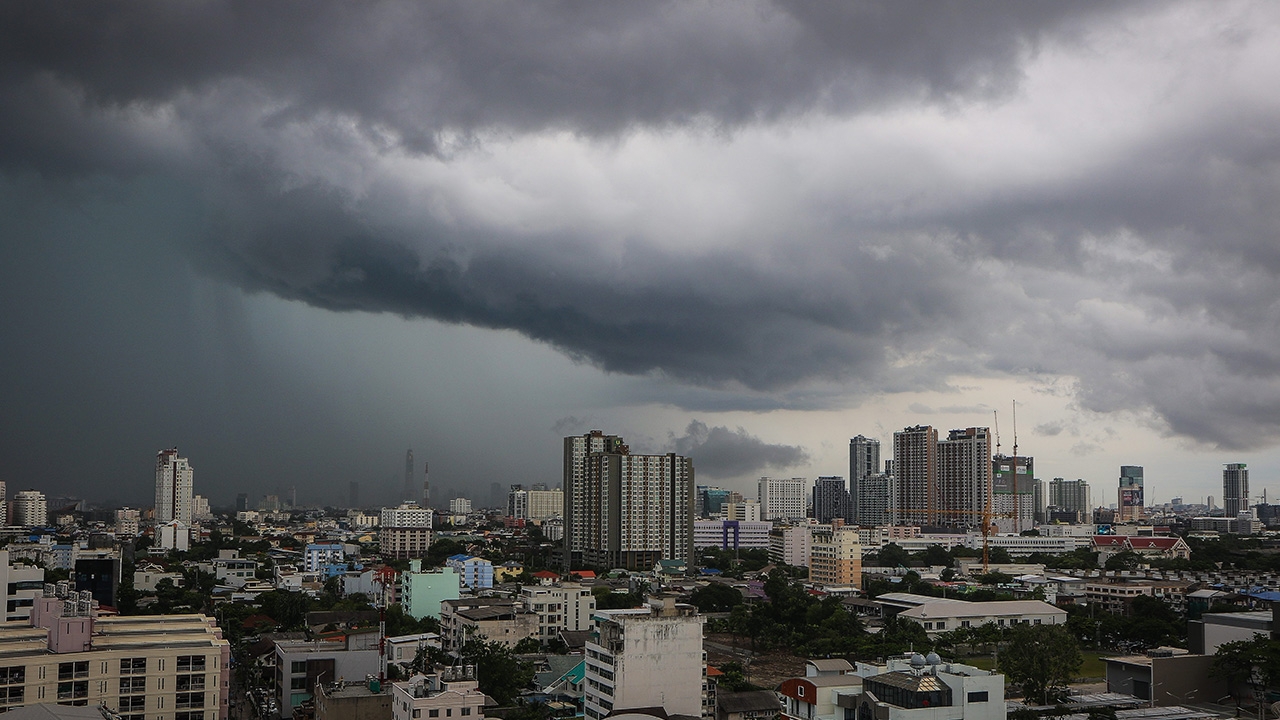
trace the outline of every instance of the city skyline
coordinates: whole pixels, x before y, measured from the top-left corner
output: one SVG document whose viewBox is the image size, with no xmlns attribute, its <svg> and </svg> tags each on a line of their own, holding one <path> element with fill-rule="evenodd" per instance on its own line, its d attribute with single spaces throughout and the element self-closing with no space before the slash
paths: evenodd
<svg viewBox="0 0 1280 720">
<path fill-rule="evenodd" d="M 0 7 L 0 105 L 7 129 L 0 150 L 0 398 L 0 478 L 8 487 L 140 504 L 155 482 L 147 455 L 177 445 L 200 471 L 201 494 L 215 502 L 296 488 L 300 502 L 342 502 L 355 482 L 367 504 L 405 492 L 404 449 L 429 460 L 435 505 L 450 488 L 489 498 L 514 483 L 554 482 L 562 437 L 602 427 L 626 437 L 634 452 L 693 457 L 701 479 L 749 493 L 760 476 L 849 475 L 849 438 L 876 438 L 886 454 L 894 431 L 923 423 L 941 431 L 999 425 L 1008 451 L 1016 399 L 1020 450 L 1035 458 L 1038 476 L 1088 480 L 1098 503 L 1115 503 L 1117 467 L 1144 466 L 1146 503 L 1221 494 L 1222 464 L 1247 463 L 1255 498 L 1280 474 L 1280 334 L 1271 299 L 1280 296 L 1280 218 L 1273 197 L 1280 108 L 1264 89 L 1280 82 L 1280 7 L 1260 2 L 1143 5 L 988 3 L 924 9 L 909 3 L 809 7 L 764 0 L 739 4 L 490 7 L 316 4 L 304 24 L 287 7 L 104 5 L 79 13 L 54 3 Z"/>
</svg>

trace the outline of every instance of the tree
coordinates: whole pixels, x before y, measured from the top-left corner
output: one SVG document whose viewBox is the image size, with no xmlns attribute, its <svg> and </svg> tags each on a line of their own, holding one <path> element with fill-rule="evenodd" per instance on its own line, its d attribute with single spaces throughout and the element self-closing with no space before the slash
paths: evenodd
<svg viewBox="0 0 1280 720">
<path fill-rule="evenodd" d="M 1239 699 L 1235 691 L 1241 681 L 1247 682 L 1253 689 L 1255 696 L 1276 684 L 1280 679 L 1280 642 L 1274 641 L 1264 635 L 1257 635 L 1254 639 L 1231 642 L 1220 645 L 1214 657 L 1210 672 L 1214 676 L 1226 679 L 1238 706 Z"/>
<path fill-rule="evenodd" d="M 907 551 L 895 543 L 888 543 L 880 548 L 878 555 L 878 561 L 881 566 L 886 567 L 905 567 L 911 562 L 911 556 Z"/>
<path fill-rule="evenodd" d="M 1104 568 L 1109 571 L 1120 570 L 1132 570 L 1136 569 L 1141 559 L 1141 556 L 1131 551 L 1125 551 L 1117 554 L 1110 557 L 1106 560 Z"/>
<path fill-rule="evenodd" d="M 730 611 L 736 606 L 742 604 L 743 599 L 740 591 L 728 585 L 716 582 L 712 582 L 706 586 L 694 590 L 690 597 L 690 603 L 698 607 L 699 612 L 705 613 Z"/>
<path fill-rule="evenodd" d="M 520 661 L 510 649 L 500 643 L 479 639 L 469 640 L 462 652 L 464 662 L 476 665 L 476 675 L 480 690 L 495 699 L 499 705 L 506 706 L 511 705 L 522 691 L 530 684 L 534 676 L 534 670 L 531 664 Z"/>
<path fill-rule="evenodd" d="M 924 565 L 932 567 L 937 566 L 950 567 L 953 562 L 953 558 L 950 552 L 940 545 L 933 544 L 915 555 Z"/>
<path fill-rule="evenodd" d="M 1062 625 L 1042 625 L 1036 626 L 1020 624 L 1011 631 L 1009 642 L 999 657 L 999 668 L 1011 682 L 1021 687 L 1026 698 L 1046 705 L 1065 696 L 1067 684 L 1081 667 L 1083 659 L 1075 639 Z"/>
</svg>

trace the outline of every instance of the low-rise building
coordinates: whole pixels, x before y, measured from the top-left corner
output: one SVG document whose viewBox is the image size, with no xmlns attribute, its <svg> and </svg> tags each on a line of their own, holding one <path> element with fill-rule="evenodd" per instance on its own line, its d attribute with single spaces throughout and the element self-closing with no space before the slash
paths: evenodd
<svg viewBox="0 0 1280 720">
<path fill-rule="evenodd" d="M 323 573 L 328 578 L 346 571 L 346 562 L 344 546 L 340 543 L 313 543 L 306 546 L 304 552 L 304 567 L 307 572 Z"/>
<path fill-rule="evenodd" d="M 449 567 L 426 571 L 422 571 L 421 560 L 410 560 L 410 571 L 400 573 L 398 581 L 400 586 L 400 603 L 406 613 L 420 620 L 426 617 L 439 618 L 442 601 L 458 599 L 461 594 L 461 577 L 455 568 Z"/>
<path fill-rule="evenodd" d="M 548 585 L 526 586 L 521 589 L 521 601 L 526 610 L 536 615 L 538 620 L 537 638 L 544 644 L 560 636 L 561 631 L 583 631 L 592 629 L 592 616 L 596 608 L 596 601 L 590 589 L 576 583 L 566 583 Z"/>
<path fill-rule="evenodd" d="M 513 599 L 466 597 L 442 602 L 440 618 L 442 650 L 457 656 L 465 643 L 474 639 L 485 639 L 513 647 L 521 640 L 536 635 L 538 624 L 538 616 L 527 611 Z"/>
<path fill-rule="evenodd" d="M 48 704 L 103 705 L 128 720 L 205 720 L 229 717 L 230 648 L 213 619 L 202 615 L 171 615 L 99 617 L 90 593 L 69 591 L 65 582 L 37 597 L 28 623 L 8 623 L 0 627 L 0 712 L 14 706 Z"/>
<path fill-rule="evenodd" d="M 1054 625 L 1065 624 L 1067 619 L 1066 611 L 1044 602 L 1033 600 L 975 602 L 948 600 L 940 602 L 927 603 L 898 613 L 898 617 L 912 621 L 922 626 L 931 636 L 961 628 L 978 627 L 988 624 L 1004 627 L 1022 624 L 1033 625 Z"/>
<path fill-rule="evenodd" d="M 492 562 L 484 558 L 462 554 L 457 554 L 446 559 L 446 567 L 453 568 L 461 578 L 463 585 L 473 589 L 487 589 L 493 587 L 494 573 Z"/>
<path fill-rule="evenodd" d="M 4 621 L 27 621 L 30 617 L 35 599 L 43 594 L 45 568 L 21 564 L 15 565 L 11 564 L 8 550 L 0 550 L 0 611 Z"/>
<path fill-rule="evenodd" d="M 839 696 L 838 701 L 842 717 L 855 717 L 870 720 L 1004 720 L 1006 716 L 1004 675 L 966 665 L 944 662 L 932 652 L 927 658 L 917 654 L 907 658 L 890 659 L 884 666 L 858 662 L 855 671 L 862 680 L 861 692 Z"/>
<path fill-rule="evenodd" d="M 428 675 L 415 675 L 406 682 L 395 682 L 392 687 L 392 720 L 414 720 L 484 718 L 483 709 L 487 701 L 486 696 L 479 690 L 473 666 L 464 666 L 460 668 L 452 668 Z"/>
<path fill-rule="evenodd" d="M 746 549 L 768 549 L 770 545 L 770 534 L 772 523 L 758 520 L 752 521 L 729 519 L 694 520 L 694 548 L 716 548 L 729 550 Z"/>
<path fill-rule="evenodd" d="M 383 720 L 391 715 L 392 692 L 376 678 L 366 680 L 323 682 L 317 684 L 314 702 L 315 720 Z"/>
<path fill-rule="evenodd" d="M 1214 655 L 1223 643 L 1252 640 L 1259 635 L 1272 636 L 1274 624 L 1274 610 L 1227 613 L 1204 613 L 1199 620 L 1188 622 L 1188 648 L 1193 654 Z"/>
<path fill-rule="evenodd" d="M 381 665 L 381 656 L 375 642 L 370 648 L 364 642 L 359 649 L 350 649 L 347 642 L 315 641 L 277 641 L 274 653 L 275 672 L 272 687 L 282 719 L 292 717 L 294 709 L 313 699 L 317 683 L 333 682 L 345 678 L 364 678 L 369 675 L 378 676 Z"/>
</svg>

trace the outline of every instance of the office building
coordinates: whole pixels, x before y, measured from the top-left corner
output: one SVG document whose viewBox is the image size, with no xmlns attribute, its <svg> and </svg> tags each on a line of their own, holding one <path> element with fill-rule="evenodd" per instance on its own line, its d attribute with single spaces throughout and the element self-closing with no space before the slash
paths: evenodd
<svg viewBox="0 0 1280 720">
<path fill-rule="evenodd" d="M 1033 498 L 1035 509 L 1035 519 L 1036 523 L 1044 523 L 1048 521 L 1046 502 L 1047 495 L 1046 488 L 1044 481 L 1036 477 L 1033 481 Z"/>
<path fill-rule="evenodd" d="M 675 603 L 671 598 L 649 599 L 645 608 L 597 611 L 594 616 L 595 632 L 586 644 L 586 673 L 584 715 L 590 720 L 597 720 L 632 709 L 661 707 L 667 717 L 674 715 L 701 717 L 705 662 L 703 658 L 703 619 L 691 605 Z"/>
<path fill-rule="evenodd" d="M 761 520 L 788 522 L 803 520 L 806 516 L 807 494 L 807 480 L 803 478 L 777 478 L 761 477 L 758 482 L 758 501 L 761 507 Z"/>
<path fill-rule="evenodd" d="M 157 452 L 156 463 L 155 506 L 155 522 L 159 525 L 177 520 L 189 526 L 193 520 L 193 470 L 187 458 L 179 457 L 176 447 Z"/>
<path fill-rule="evenodd" d="M 0 711 L 7 707 L 52 704 L 102 705 L 127 720 L 204 720 L 229 717 L 230 647 L 212 618 L 201 615 L 155 615 L 100 617 L 89 593 L 69 591 L 65 581 L 36 597 L 28 623 L 10 623 L 0 628 L 4 694 L 0 698 Z"/>
<path fill-rule="evenodd" d="M 813 489 L 813 515 L 816 522 L 823 524 L 829 524 L 834 520 L 847 521 L 850 516 L 850 500 L 847 485 L 844 478 L 839 476 L 824 476 L 818 478 Z"/>
<path fill-rule="evenodd" d="M 1137 520 L 1141 517 L 1144 507 L 1144 470 L 1142 466 L 1121 466 L 1118 487 L 1117 521 L 1124 521 Z"/>
<path fill-rule="evenodd" d="M 874 473 L 859 479 L 857 494 L 859 498 L 854 519 L 856 525 L 864 527 L 876 527 L 899 524 L 899 516 L 896 504 L 899 495 L 897 478 L 888 473 Z"/>
<path fill-rule="evenodd" d="M 594 453 L 625 451 L 626 446 L 622 438 L 614 435 L 605 435 L 602 431 L 593 430 L 583 435 L 566 437 L 563 442 L 563 478 L 565 563 L 567 568 L 581 562 L 587 534 L 587 492 L 586 483 L 588 458 Z"/>
<path fill-rule="evenodd" d="M 861 546 L 857 527 L 838 527 L 827 530 L 815 530 L 813 534 L 808 569 L 810 582 L 823 586 L 858 586 L 862 585 L 861 572 Z"/>
<path fill-rule="evenodd" d="M 609 568 L 650 569 L 661 560 L 688 560 L 692 557 L 694 502 L 694 472 L 691 460 L 673 453 L 662 455 L 631 455 L 624 445 L 615 452 L 598 452 L 588 455 L 581 496 L 585 507 L 572 509 L 581 516 L 581 558 L 584 564 Z"/>
<path fill-rule="evenodd" d="M 44 494 L 35 490 L 18 491 L 13 497 L 13 522 L 15 526 L 34 527 L 43 527 L 48 524 L 47 509 L 47 502 Z"/>
<path fill-rule="evenodd" d="M 992 457 L 992 505 L 993 521 L 1000 533 L 1016 533 L 1033 528 L 1036 521 L 1036 508 L 1034 466 L 1033 458 L 1026 456 L 1011 457 L 1000 454 Z"/>
<path fill-rule="evenodd" d="M 695 517 L 704 518 L 722 517 L 725 504 L 741 499 L 740 494 L 726 489 L 710 486 L 696 486 L 695 511 Z"/>
<path fill-rule="evenodd" d="M 938 432 L 933 427 L 921 425 L 907 428 L 894 433 L 894 444 L 893 473 L 897 478 L 898 500 L 897 504 L 900 522 L 911 525 L 928 526 L 936 525 L 938 516 L 935 510 L 937 502 L 936 487 Z"/>
<path fill-rule="evenodd" d="M 1247 513 L 1250 509 L 1248 473 L 1247 465 L 1243 463 L 1230 463 L 1224 465 L 1223 476 L 1223 505 L 1226 517 L 1235 518 L 1241 513 Z"/>
<path fill-rule="evenodd" d="M 250 510 L 247 493 L 237 493 L 235 504 L 235 509 L 237 513 L 241 512 L 245 512 Z"/>
<path fill-rule="evenodd" d="M 759 502 L 746 501 L 727 503 L 724 506 L 724 511 L 723 515 L 726 520 L 756 522 L 761 521 L 761 510 Z"/>
<path fill-rule="evenodd" d="M 1090 488 L 1088 483 L 1081 479 L 1070 481 L 1060 478 L 1055 478 L 1049 483 L 1048 496 L 1048 505 L 1058 512 L 1071 513 L 1081 519 L 1088 517 L 1092 510 L 1092 504 Z"/>
<path fill-rule="evenodd" d="M 860 504 L 862 500 L 859 492 L 863 487 L 862 483 L 864 479 L 881 472 L 881 463 L 880 440 L 858 435 L 850 440 L 850 467 L 849 478 L 850 510 L 847 516 L 850 522 L 856 522 L 860 514 Z"/>
</svg>

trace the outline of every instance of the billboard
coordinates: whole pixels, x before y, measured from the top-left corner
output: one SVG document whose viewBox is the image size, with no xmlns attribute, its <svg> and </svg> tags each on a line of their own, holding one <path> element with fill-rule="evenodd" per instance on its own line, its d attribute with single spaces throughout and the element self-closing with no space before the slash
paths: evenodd
<svg viewBox="0 0 1280 720">
<path fill-rule="evenodd" d="M 1143 490 L 1142 486 L 1134 486 L 1120 489 L 1120 507 L 1143 507 Z"/>
</svg>

